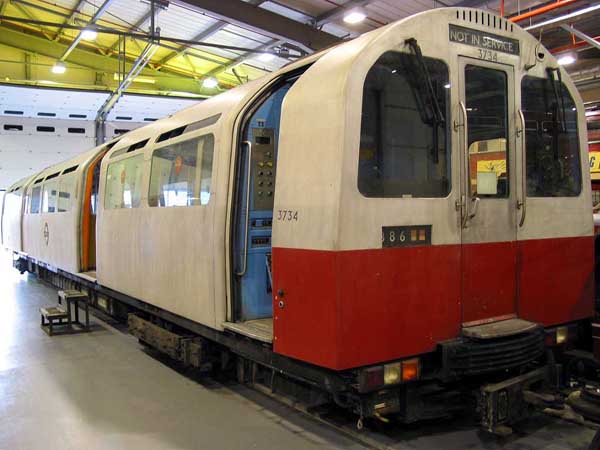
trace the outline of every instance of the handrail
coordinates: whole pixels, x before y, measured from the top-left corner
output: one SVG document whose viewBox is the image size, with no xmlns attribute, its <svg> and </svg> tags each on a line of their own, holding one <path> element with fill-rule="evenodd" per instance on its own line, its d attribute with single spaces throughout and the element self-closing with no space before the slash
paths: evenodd
<svg viewBox="0 0 600 450">
<path fill-rule="evenodd" d="M 244 252 L 242 270 L 235 274 L 240 277 L 245 275 L 247 268 L 248 242 L 249 214 L 250 215 L 249 207 L 250 205 L 250 190 L 251 180 L 252 158 L 252 145 L 251 141 L 243 141 L 242 144 L 248 145 L 248 153 L 247 174 L 246 197 L 246 210 L 244 238 Z"/>
<path fill-rule="evenodd" d="M 517 201 L 517 209 L 522 210 L 519 225 L 520 228 L 524 225 L 526 217 L 526 204 L 527 194 L 526 187 L 527 189 L 526 178 L 526 153 L 525 130 L 525 119 L 523 113 L 521 109 L 518 110 L 518 115 L 521 128 L 519 131 L 517 128 L 517 136 L 520 136 L 521 140 L 521 191 L 522 199 Z"/>
<path fill-rule="evenodd" d="M 464 187 L 464 192 L 461 198 L 463 216 L 461 223 L 462 228 L 466 228 L 468 223 L 469 217 L 468 205 L 470 198 L 470 178 L 469 161 L 468 146 L 467 123 L 467 110 L 463 101 L 459 101 L 459 105 L 462 118 L 462 124 L 455 124 L 455 130 L 461 127 L 463 128 L 462 135 L 464 146 L 461 153 L 464 159 L 463 163 L 464 177 L 463 181 Z"/>
</svg>

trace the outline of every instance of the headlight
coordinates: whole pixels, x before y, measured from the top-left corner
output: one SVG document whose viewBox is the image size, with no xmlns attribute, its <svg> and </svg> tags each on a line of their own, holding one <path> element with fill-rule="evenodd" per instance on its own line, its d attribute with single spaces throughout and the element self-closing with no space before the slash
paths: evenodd
<svg viewBox="0 0 600 450">
<path fill-rule="evenodd" d="M 384 384 L 389 385 L 396 384 L 400 382 L 402 377 L 402 372 L 401 363 L 394 363 L 390 364 L 386 364 L 384 367 Z"/>
</svg>

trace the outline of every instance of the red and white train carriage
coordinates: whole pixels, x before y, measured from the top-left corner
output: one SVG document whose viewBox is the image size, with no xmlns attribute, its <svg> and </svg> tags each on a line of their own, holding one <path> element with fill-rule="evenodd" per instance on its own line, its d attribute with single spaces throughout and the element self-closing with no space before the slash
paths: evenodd
<svg viewBox="0 0 600 450">
<path fill-rule="evenodd" d="M 583 105 L 572 82 L 550 54 L 531 35 L 505 19 L 474 9 L 440 8 L 410 17 L 296 62 L 272 74 L 146 126 L 9 188 L 3 212 L 3 242 L 18 255 L 20 267 L 66 278 L 90 289 L 106 309 L 119 302 L 143 312 L 143 318 L 198 334 L 207 347 L 237 354 L 241 365 L 254 364 L 253 376 L 267 370 L 324 393 L 363 416 L 398 412 L 405 422 L 446 413 L 450 407 L 433 396 L 466 389 L 461 380 L 495 380 L 532 368 L 530 382 L 541 381 L 547 344 L 571 344 L 593 313 L 593 231 L 590 186 Z M 6 238 L 6 227 L 20 217 L 23 243 Z M 489 428 L 512 417 L 494 417 Z M 61 199 L 70 201 L 70 210 L 62 212 Z M 431 411 L 423 399 L 426 392 L 434 405 Z M 25 191 L 25 201 L 9 200 Z"/>
</svg>

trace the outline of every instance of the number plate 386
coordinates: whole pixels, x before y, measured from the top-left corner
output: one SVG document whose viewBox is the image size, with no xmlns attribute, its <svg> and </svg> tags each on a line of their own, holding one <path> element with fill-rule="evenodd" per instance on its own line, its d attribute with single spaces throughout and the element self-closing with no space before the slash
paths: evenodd
<svg viewBox="0 0 600 450">
<path fill-rule="evenodd" d="M 415 225 L 413 226 L 398 226 L 382 227 L 382 246 L 383 248 L 431 245 L 432 225 Z"/>
</svg>

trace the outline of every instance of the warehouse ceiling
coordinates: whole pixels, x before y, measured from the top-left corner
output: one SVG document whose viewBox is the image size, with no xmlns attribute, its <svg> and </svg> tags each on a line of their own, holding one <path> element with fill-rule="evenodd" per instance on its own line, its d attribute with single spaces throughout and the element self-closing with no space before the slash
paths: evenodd
<svg viewBox="0 0 600 450">
<path fill-rule="evenodd" d="M 159 95 L 197 99 L 210 96 L 273 71 L 298 57 L 416 13 L 443 6 L 464 6 L 481 8 L 513 17 L 540 7 L 557 3 L 525 0 L 487 1 L 477 0 L 280 0 L 274 1 L 248 0 L 0 0 L 0 83 L 105 92 L 112 96 L 102 106 L 109 112 L 124 93 Z M 554 52 L 573 52 L 578 60 L 567 68 L 583 84 L 595 86 L 599 75 L 600 52 L 597 41 L 587 42 L 566 29 L 568 25 L 592 38 L 600 36 L 600 10 L 590 1 L 560 0 L 561 6 L 518 22 L 521 26 L 532 27 L 531 32 Z M 349 12 L 361 12 L 366 18 L 351 25 L 344 20 Z M 573 14 L 591 6 L 593 10 L 583 14 Z M 541 26 L 555 17 L 561 20 Z"/>
</svg>

